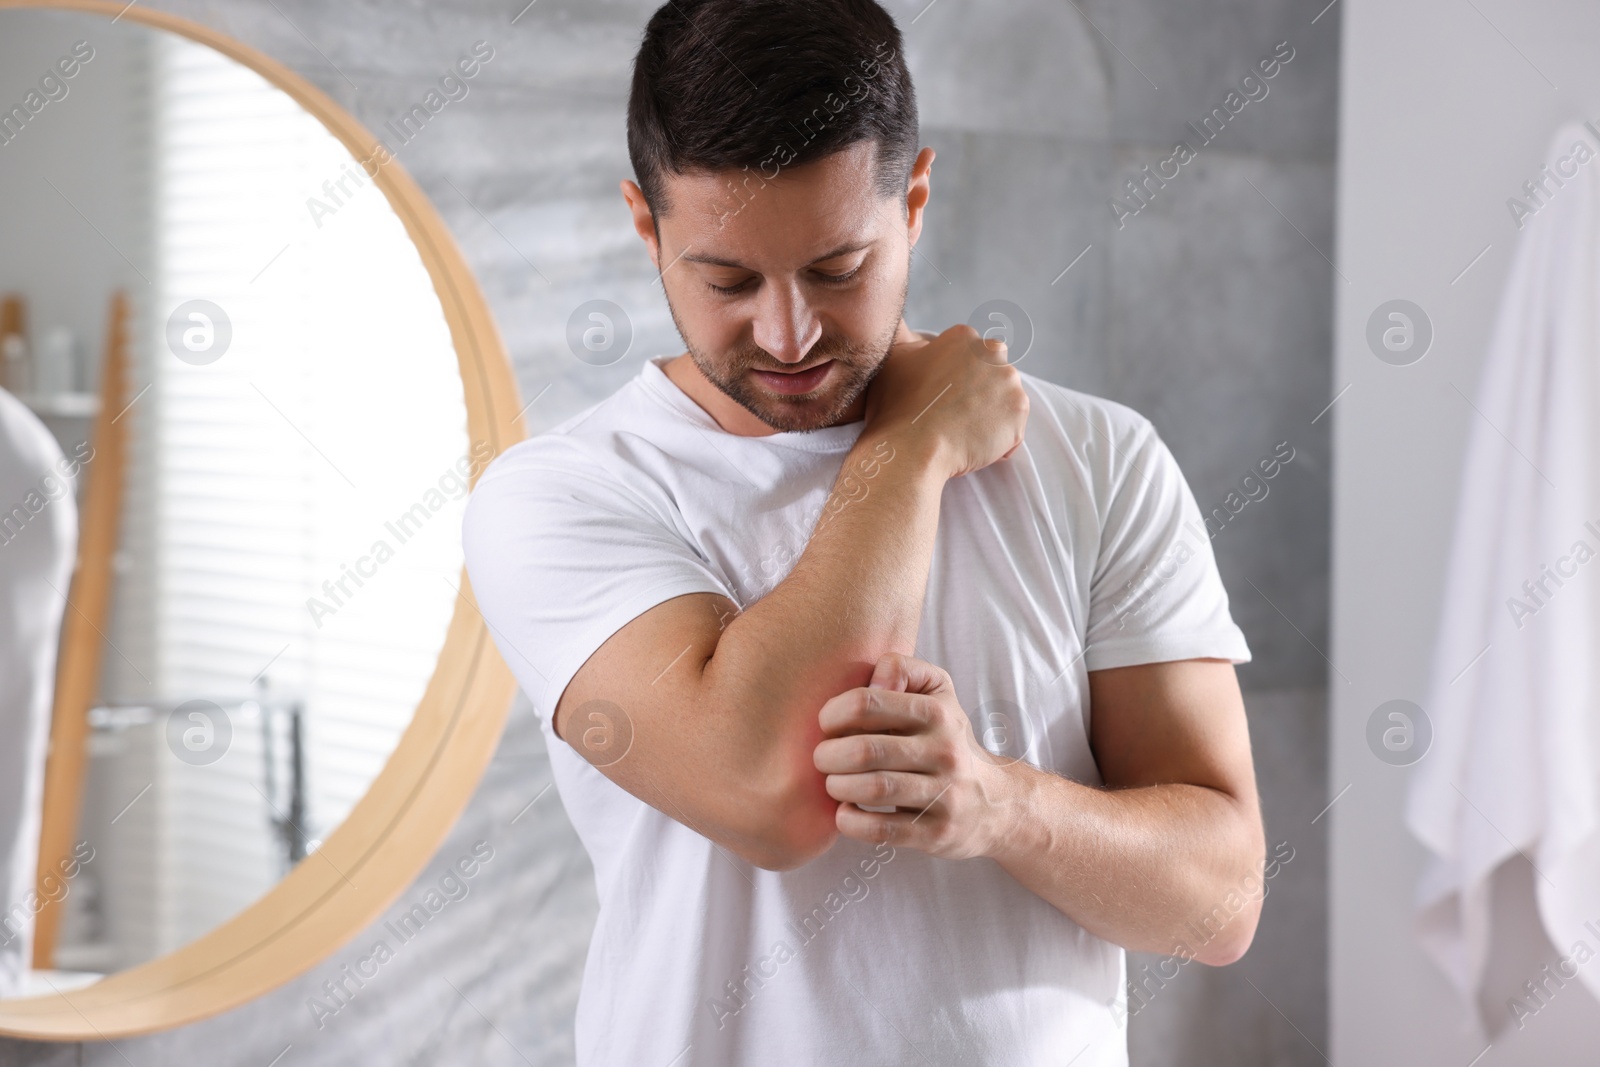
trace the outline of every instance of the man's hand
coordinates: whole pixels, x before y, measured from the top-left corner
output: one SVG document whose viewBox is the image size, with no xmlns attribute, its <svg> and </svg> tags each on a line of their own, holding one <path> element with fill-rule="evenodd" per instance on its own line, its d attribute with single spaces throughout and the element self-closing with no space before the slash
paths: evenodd
<svg viewBox="0 0 1600 1067">
<path fill-rule="evenodd" d="M 1006 361 L 1007 347 L 999 340 L 984 341 L 971 326 L 959 323 L 930 340 L 901 343 L 892 347 L 868 390 L 865 414 L 867 432 L 881 432 L 894 441 L 905 439 L 927 442 L 939 455 L 946 477 L 956 477 L 982 468 L 1010 455 L 1022 442 L 1029 404 L 1018 371 Z"/>
<path fill-rule="evenodd" d="M 1092 744 L 1106 784 L 1094 787 L 982 750 L 942 668 L 910 656 L 889 653 L 878 660 L 868 686 L 842 692 L 822 705 L 818 717 L 823 737 L 812 753 L 842 835 L 871 843 L 906 845 L 945 859 L 988 858 L 1089 932 L 1132 950 L 1188 956 L 1214 966 L 1231 963 L 1244 953 L 1254 935 L 1264 890 L 1264 842 L 1243 706 L 1232 665 L 1224 660 L 1169 661 L 1089 672 L 1095 726 Z M 864 812 L 861 806 L 895 806 L 895 812 Z"/>
<path fill-rule="evenodd" d="M 979 746 L 966 713 L 958 703 L 948 674 L 937 665 L 893 652 L 878 659 L 868 687 L 851 689 L 825 702 L 818 715 L 824 738 L 814 749 L 814 766 L 826 776 L 826 792 L 838 802 L 836 825 L 842 835 L 866 842 L 909 846 L 946 859 L 962 859 L 988 855 L 1005 833 L 1004 820 L 1013 807 L 1014 782 L 1001 762 Z M 859 805 L 898 808 L 894 813 L 864 811 Z"/>
</svg>

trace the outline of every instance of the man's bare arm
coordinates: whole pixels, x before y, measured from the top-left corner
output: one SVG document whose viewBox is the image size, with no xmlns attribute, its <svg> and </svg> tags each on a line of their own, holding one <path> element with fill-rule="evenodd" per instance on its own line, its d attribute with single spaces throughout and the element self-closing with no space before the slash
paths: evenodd
<svg viewBox="0 0 1600 1067">
<path fill-rule="evenodd" d="M 864 432 L 848 456 L 818 525 L 790 573 L 768 594 L 738 615 L 732 602 L 715 594 L 690 594 L 658 605 L 617 632 L 579 670 L 559 701 L 554 724 L 558 734 L 627 791 L 761 867 L 788 870 L 829 848 L 836 834 L 836 803 L 828 796 L 811 755 L 821 735 L 816 712 L 831 696 L 867 681 L 878 658 L 886 652 L 913 653 L 945 481 L 1009 454 L 1020 440 L 1028 406 L 1017 373 L 968 327 L 960 325 L 927 344 L 898 347 L 873 384 Z M 613 762 L 585 742 L 592 721 L 611 752 L 618 731 L 628 731 L 627 754 Z"/>
<path fill-rule="evenodd" d="M 1233 664 L 1220 660 L 1190 659 L 1088 672 L 1091 695 L 1091 744 L 1106 787 L 1093 788 L 1019 764 L 1022 809 L 1030 813 L 997 859 L 1018 880 L 1098 935 L 1132 950 L 1189 956 L 1211 965 L 1229 964 L 1243 955 L 1253 939 L 1264 896 L 1265 841 L 1244 707 Z"/>
</svg>

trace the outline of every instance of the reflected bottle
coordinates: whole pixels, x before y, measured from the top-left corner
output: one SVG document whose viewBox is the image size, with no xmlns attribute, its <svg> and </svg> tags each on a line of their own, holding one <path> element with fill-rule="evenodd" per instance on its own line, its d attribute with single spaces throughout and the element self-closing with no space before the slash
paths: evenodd
<svg viewBox="0 0 1600 1067">
<path fill-rule="evenodd" d="M 20 333 L 6 333 L 0 340 L 0 385 L 19 397 L 29 395 L 32 390 L 30 353 L 25 336 Z"/>
<path fill-rule="evenodd" d="M 77 355 L 74 335 L 68 328 L 57 326 L 45 331 L 35 352 L 31 387 L 42 397 L 50 398 L 83 391 L 80 362 Z"/>
</svg>

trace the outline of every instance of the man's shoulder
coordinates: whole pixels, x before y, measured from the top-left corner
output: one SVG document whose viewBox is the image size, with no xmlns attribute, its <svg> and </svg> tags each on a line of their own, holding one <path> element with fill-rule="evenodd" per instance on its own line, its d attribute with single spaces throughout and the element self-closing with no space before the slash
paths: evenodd
<svg viewBox="0 0 1600 1067">
<path fill-rule="evenodd" d="M 1103 452 L 1113 460 L 1128 453 L 1155 431 L 1150 419 L 1132 407 L 1120 402 L 1053 382 L 1025 372 L 1019 372 L 1030 399 L 1027 436 L 1031 445 L 1057 442 L 1076 455 L 1090 455 Z"/>
<path fill-rule="evenodd" d="M 509 446 L 489 463 L 472 490 L 463 520 L 463 536 L 474 545 L 484 538 L 497 545 L 505 530 L 515 529 L 527 534 L 579 519 L 611 521 L 621 516 L 662 518 L 671 514 L 671 494 L 659 482 L 655 466 L 642 457 L 669 447 L 675 433 L 674 416 L 637 376 L 607 396 L 542 431 Z"/>
<path fill-rule="evenodd" d="M 606 458 L 617 453 L 619 437 L 638 434 L 660 415 L 651 408 L 652 401 L 644 392 L 636 376 L 607 396 L 557 423 L 510 446 L 491 462 L 479 484 L 499 480 L 515 474 L 526 475 L 540 471 L 559 472 L 569 470 L 581 474 L 592 474 L 610 467 Z"/>
</svg>

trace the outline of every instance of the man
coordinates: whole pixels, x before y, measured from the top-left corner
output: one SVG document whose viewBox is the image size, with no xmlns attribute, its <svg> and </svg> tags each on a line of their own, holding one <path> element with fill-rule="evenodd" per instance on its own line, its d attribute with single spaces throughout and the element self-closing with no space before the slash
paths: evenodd
<svg viewBox="0 0 1600 1067">
<path fill-rule="evenodd" d="M 931 190 L 932 149 L 918 151 L 915 100 L 894 21 L 871 0 L 673 0 L 652 16 L 636 59 L 627 127 L 636 183 L 621 186 L 688 352 L 652 359 L 612 397 L 498 457 L 476 488 L 463 528 L 470 579 L 497 644 L 540 714 L 560 795 L 594 864 L 600 907 L 575 1023 L 579 1064 L 1126 1064 L 1125 947 L 1227 964 L 1245 952 L 1256 925 L 1265 844 L 1235 663 L 1248 661 L 1190 490 L 1150 422 L 1127 407 L 1024 375 L 967 325 L 919 335 L 902 318 L 911 260 Z"/>
</svg>

